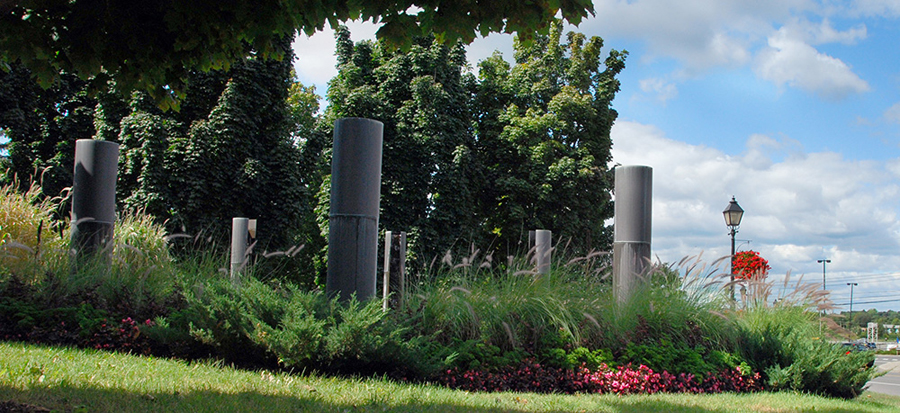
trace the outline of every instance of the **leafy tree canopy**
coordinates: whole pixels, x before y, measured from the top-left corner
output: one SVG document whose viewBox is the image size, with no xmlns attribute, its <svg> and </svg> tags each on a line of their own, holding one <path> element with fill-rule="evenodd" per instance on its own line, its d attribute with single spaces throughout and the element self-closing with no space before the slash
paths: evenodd
<svg viewBox="0 0 900 413">
<path fill-rule="evenodd" d="M 463 46 L 447 47 L 429 37 L 417 39 L 405 54 L 386 49 L 381 42 L 351 42 L 347 30 L 337 30 L 338 74 L 329 84 L 327 119 L 356 115 L 382 121 L 385 127 L 380 222 L 384 229 L 410 232 L 410 251 L 427 260 L 450 249 L 473 245 L 508 254 L 526 250 L 527 230 L 548 228 L 560 239 L 570 240 L 569 251 L 581 253 L 610 247 L 612 233 L 605 223 L 612 215 L 611 137 L 610 131 L 617 114 L 611 103 L 619 89 L 618 75 L 624 68 L 626 51 L 611 50 L 605 58 L 601 55 L 602 39 L 571 32 L 564 36 L 562 23 L 554 20 L 547 35 L 537 35 L 529 42 L 515 42 L 515 65 L 510 65 L 498 54 L 481 62 L 478 80 L 466 72 Z"/>
<path fill-rule="evenodd" d="M 148 91 L 162 107 L 177 107 L 190 72 L 196 70 L 226 69 L 245 57 L 247 44 L 264 57 L 282 58 L 283 53 L 277 45 L 281 39 L 298 31 L 311 34 L 324 28 L 326 22 L 335 28 L 342 21 L 361 19 L 382 23 L 376 36 L 395 46 L 408 46 L 417 35 L 433 34 L 442 42 L 461 40 L 471 42 L 476 36 L 496 32 L 518 33 L 525 39 L 536 33 L 546 33 L 552 18 L 559 12 L 570 23 L 577 24 L 594 9 L 590 0 L 530 0 L 508 1 L 466 0 L 402 0 L 397 2 L 340 0 L 310 2 L 302 0 L 224 1 L 196 0 L 0 0 L 0 67 L 7 71 L 11 63 L 19 61 L 30 69 L 41 86 L 48 87 L 65 71 L 90 81 L 95 90 L 106 90 L 108 80 L 113 79 L 122 93 L 137 89 Z"/>
</svg>

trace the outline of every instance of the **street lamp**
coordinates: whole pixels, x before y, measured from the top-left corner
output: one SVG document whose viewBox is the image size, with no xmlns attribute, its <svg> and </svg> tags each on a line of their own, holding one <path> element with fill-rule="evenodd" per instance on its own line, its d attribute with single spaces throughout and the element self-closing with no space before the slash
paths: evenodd
<svg viewBox="0 0 900 413">
<path fill-rule="evenodd" d="M 858 285 L 858 283 L 847 283 L 848 287 L 849 285 L 851 289 L 850 296 L 850 306 L 849 313 L 850 311 L 849 318 L 848 327 L 850 327 L 852 334 L 852 314 L 853 294 L 853 287 Z"/>
<path fill-rule="evenodd" d="M 816 261 L 818 262 L 816 263 L 821 263 L 823 267 L 823 290 L 826 290 L 826 263 L 831 263 L 831 259 L 821 259 Z"/>
<path fill-rule="evenodd" d="M 730 228 L 731 244 L 731 290 L 732 302 L 734 299 L 734 284 L 733 286 L 734 276 L 735 236 L 740 225 L 744 210 L 737 204 L 734 195 L 723 213 L 726 224 Z"/>
</svg>

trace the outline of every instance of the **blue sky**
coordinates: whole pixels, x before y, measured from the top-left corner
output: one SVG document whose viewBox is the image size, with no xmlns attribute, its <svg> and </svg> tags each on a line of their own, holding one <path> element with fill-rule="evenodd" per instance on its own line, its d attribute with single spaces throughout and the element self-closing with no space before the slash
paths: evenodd
<svg viewBox="0 0 900 413">
<path fill-rule="evenodd" d="M 755 249 L 771 262 L 773 277 L 822 283 L 822 267 L 816 259 L 831 258 L 825 277 L 833 302 L 847 310 L 850 298 L 849 281 L 858 283 L 853 292 L 854 308 L 900 309 L 900 42 L 900 0 L 868 0 L 852 2 L 790 0 L 738 1 L 595 0 L 596 15 L 574 30 L 604 38 L 607 47 L 628 50 L 630 54 L 620 78 L 623 87 L 613 104 L 621 115 L 613 129 L 613 161 L 627 165 L 648 165 L 654 168 L 653 253 L 666 263 L 699 254 L 708 262 L 729 253 L 730 243 L 721 213 L 733 195 L 747 212 L 737 237 L 742 249 Z M 315 84 L 322 95 L 328 81 L 335 73 L 331 31 L 295 41 L 297 75 L 304 84 Z M 511 36 L 494 34 L 469 46 L 471 66 L 498 49 L 511 59 Z M 369 23 L 350 23 L 353 40 L 371 39 L 377 27 Z"/>
</svg>

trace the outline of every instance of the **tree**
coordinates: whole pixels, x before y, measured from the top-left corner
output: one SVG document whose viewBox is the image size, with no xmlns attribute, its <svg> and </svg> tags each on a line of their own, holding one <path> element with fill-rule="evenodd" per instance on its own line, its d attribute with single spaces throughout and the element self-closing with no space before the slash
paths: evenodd
<svg viewBox="0 0 900 413">
<path fill-rule="evenodd" d="M 571 241 L 569 247 L 578 252 L 610 248 L 611 232 L 604 222 L 614 214 L 610 193 L 612 188 L 610 131 L 618 113 L 610 107 L 619 87 L 618 74 L 623 68 L 627 52 L 611 51 L 601 65 L 600 53 L 604 42 L 598 37 L 587 38 L 582 34 L 570 32 L 565 43 L 561 43 L 562 24 L 558 21 L 552 25 L 549 36 L 541 36 L 531 43 L 517 41 L 515 45 L 515 66 L 511 67 L 498 53 L 480 64 L 480 78 L 475 105 L 477 148 L 487 183 L 481 192 L 480 213 L 489 229 L 505 244 L 515 248 L 525 232 L 534 229 L 550 229 L 557 236 Z"/>
<path fill-rule="evenodd" d="M 317 106 L 313 91 L 292 81 L 290 38 L 283 38 L 279 46 L 285 60 L 262 59 L 253 49 L 245 49 L 245 57 L 227 71 L 191 72 L 187 82 L 181 111 L 163 111 L 151 96 L 136 91 L 127 100 L 112 91 L 91 96 L 88 92 L 89 84 L 72 75 L 64 75 L 48 90 L 41 89 L 31 79 L 28 69 L 17 63 L 10 72 L 0 72 L 0 130 L 9 137 L 10 180 L 16 178 L 23 185 L 40 178 L 47 196 L 57 195 L 62 188 L 71 186 L 75 139 L 95 138 L 120 143 L 117 197 L 119 210 L 138 209 L 166 223 L 170 233 L 203 234 L 223 242 L 233 216 L 248 216 L 260 219 L 259 250 L 288 249 L 307 240 L 314 225 L 312 194 L 307 189 L 305 177 L 319 164 L 304 153 L 321 153 L 322 139 L 309 139 Z M 313 270 L 307 268 L 294 273 L 310 274 Z"/>
<path fill-rule="evenodd" d="M 572 33 L 565 44 L 560 44 L 562 25 L 557 21 L 547 36 L 537 36 L 531 44 L 520 41 L 516 43 L 516 64 L 513 68 L 497 54 L 481 64 L 480 80 L 466 73 L 462 46 L 447 47 L 429 37 L 417 39 L 407 53 L 398 53 L 378 42 L 351 43 L 347 30 L 337 31 L 338 76 L 330 82 L 326 128 L 339 116 L 360 116 L 380 120 L 385 124 L 381 211 L 382 228 L 412 232 L 410 248 L 426 261 L 455 247 L 469 249 L 471 242 L 484 249 L 510 245 L 509 253 L 515 253 L 516 243 L 528 229 L 547 228 L 572 241 L 572 249 L 579 252 L 610 247 L 611 234 L 604 222 L 612 216 L 610 164 L 610 128 L 617 115 L 610 105 L 620 85 L 614 77 L 623 69 L 625 53 L 613 50 L 604 62 L 599 61 L 602 40 Z"/>
<path fill-rule="evenodd" d="M 452 44 L 459 39 L 470 43 L 477 34 L 485 35 L 492 32 L 516 32 L 525 37 L 535 32 L 546 33 L 549 20 L 559 13 L 570 23 L 577 24 L 594 10 L 590 0 L 491 2 L 472 0 L 412 0 L 392 2 L 338 0 L 325 3 L 296 0 L 244 2 L 162 0 L 133 1 L 65 0 L 12 0 L 0 2 L 0 66 L 8 66 L 17 60 L 30 69 L 41 84 L 48 88 L 64 71 L 89 81 L 95 90 L 106 91 L 108 80 L 114 79 L 117 88 L 124 93 L 134 89 L 146 91 L 165 107 L 173 107 L 184 97 L 185 83 L 191 72 L 227 69 L 242 59 L 248 44 L 263 57 L 283 58 L 280 39 L 293 36 L 297 30 L 310 34 L 322 29 L 326 22 L 336 28 L 340 22 L 356 19 L 371 20 L 382 24 L 377 36 L 398 45 L 410 45 L 413 38 L 433 33 L 439 41 Z"/>
<path fill-rule="evenodd" d="M 364 42 L 353 44 L 345 27 L 336 32 L 339 74 L 331 81 L 328 95 L 330 102 L 324 127 L 330 128 L 334 119 L 350 116 L 368 117 L 384 122 L 384 135 L 380 222 L 383 229 L 410 232 L 410 249 L 427 258 L 438 252 L 442 253 L 461 237 L 471 237 L 478 227 L 477 218 L 473 213 L 475 188 L 473 163 L 474 139 L 471 126 L 470 99 L 474 85 L 474 77 L 466 72 L 465 50 L 460 43 L 448 48 L 430 36 L 416 39 L 407 52 L 398 52 L 382 43 Z"/>
<path fill-rule="evenodd" d="M 22 188 L 27 188 L 33 180 L 39 182 L 45 195 L 56 196 L 65 188 L 71 186 L 75 141 L 79 139 L 90 139 L 94 133 L 93 117 L 96 100 L 87 95 L 84 82 L 70 74 L 61 74 L 58 81 L 49 89 L 43 90 L 30 81 L 30 72 L 21 65 L 14 65 L 9 72 L 0 71 L 0 127 L 10 140 L 8 147 L 10 168 L 8 179 L 16 179 Z"/>
</svg>

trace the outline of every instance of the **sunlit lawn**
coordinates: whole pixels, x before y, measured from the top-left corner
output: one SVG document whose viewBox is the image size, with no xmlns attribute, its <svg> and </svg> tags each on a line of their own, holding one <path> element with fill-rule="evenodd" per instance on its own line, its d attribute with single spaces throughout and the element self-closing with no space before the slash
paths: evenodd
<svg viewBox="0 0 900 413">
<path fill-rule="evenodd" d="M 900 412 L 900 398 L 870 393 L 849 401 L 789 393 L 698 395 L 665 394 L 648 396 L 583 395 L 572 396 L 505 393 L 495 394 L 454 391 L 435 386 L 400 384 L 380 379 L 343 379 L 297 374 L 244 371 L 211 363 L 190 363 L 165 359 L 62 348 L 43 347 L 16 343 L 0 343 L 0 401 L 13 401 L 60 411 L 167 411 L 203 412 L 250 411 L 421 412 L 464 411 L 609 412 L 780 412 Z"/>
</svg>

